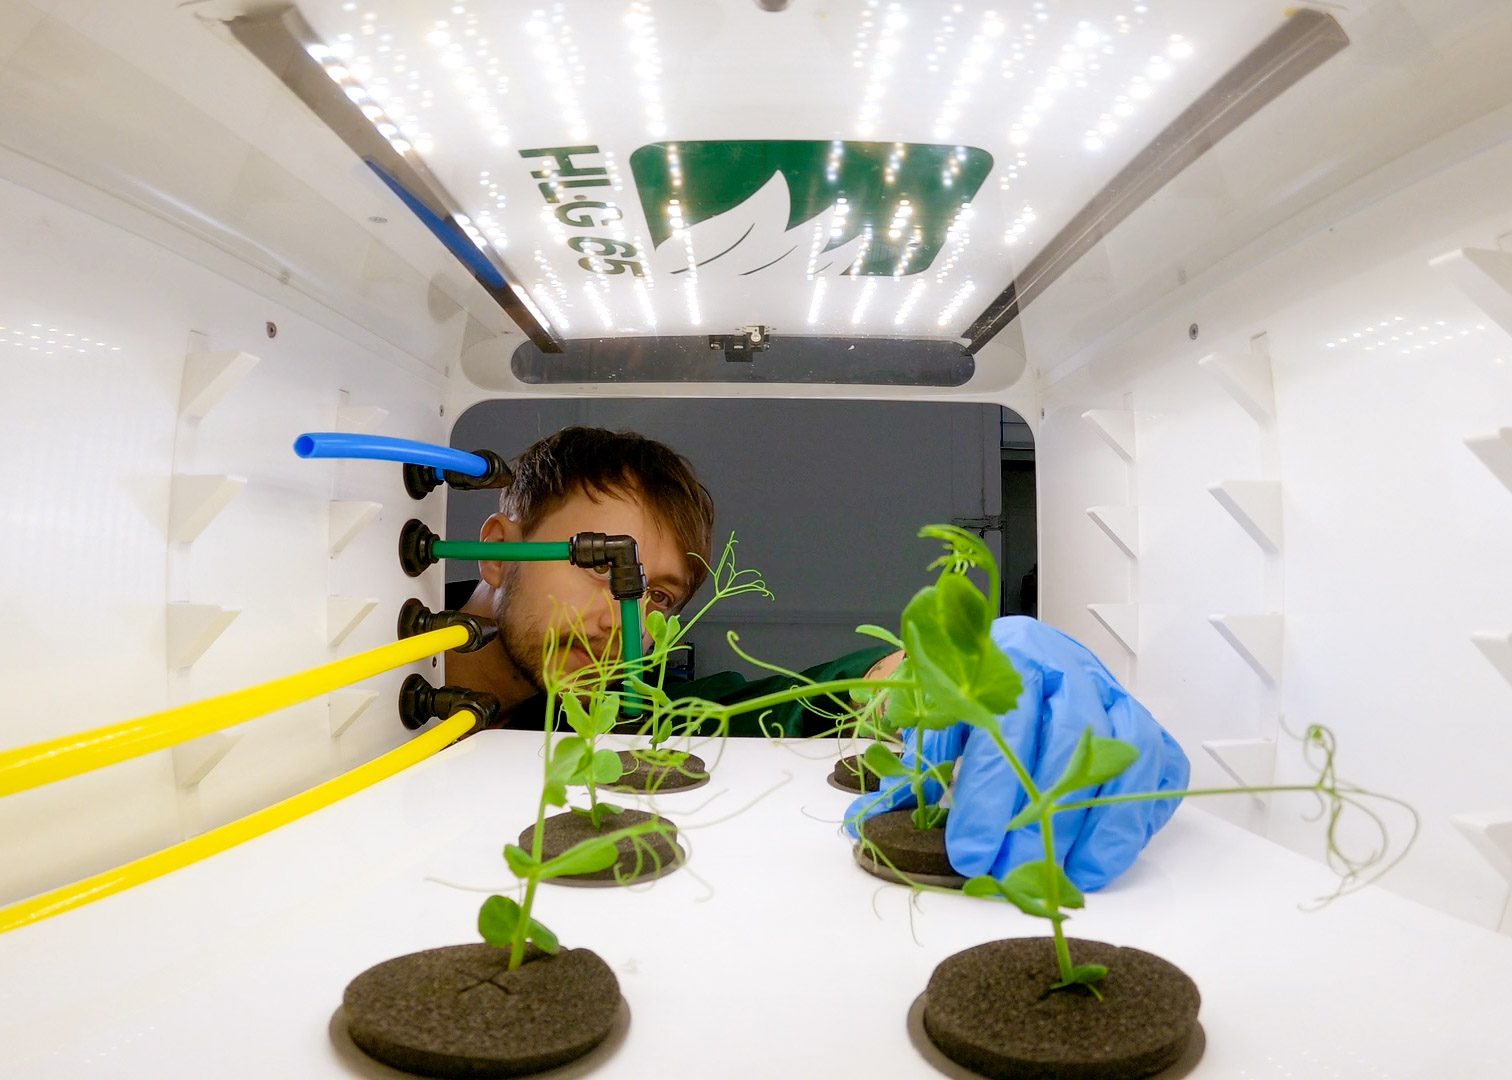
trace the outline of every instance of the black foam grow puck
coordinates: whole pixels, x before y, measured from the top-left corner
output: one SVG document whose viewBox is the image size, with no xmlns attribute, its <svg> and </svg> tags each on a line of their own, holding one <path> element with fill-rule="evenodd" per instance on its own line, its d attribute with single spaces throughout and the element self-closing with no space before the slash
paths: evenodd
<svg viewBox="0 0 1512 1080">
<path fill-rule="evenodd" d="M 690 754 L 678 766 L 658 767 L 639 758 L 634 751 L 619 751 L 619 756 L 624 770 L 620 779 L 611 785 L 605 785 L 609 790 L 655 793 L 688 790 L 706 785 L 709 780 L 706 764 L 702 758 Z"/>
<path fill-rule="evenodd" d="M 1059 973 L 1051 937 L 996 940 L 949 956 L 934 969 L 924 996 L 923 1026 L 931 1042 L 953 1061 L 982 1076 L 1002 1080 L 1138 1080 L 1157 1074 L 1182 1058 L 1196 1032 L 1200 996 L 1193 980 L 1168 961 L 1140 950 L 1072 938 L 1069 943 L 1073 964 L 1105 964 L 1110 974 L 1097 984 L 1102 1000 L 1083 988 L 1051 991 Z"/>
<path fill-rule="evenodd" d="M 833 786 L 858 793 L 876 791 L 880 789 L 880 778 L 863 764 L 860 755 L 848 755 L 837 760 L 830 777 Z"/>
<path fill-rule="evenodd" d="M 514 972 L 507 971 L 510 950 L 479 943 L 435 949 L 394 958 L 368 969 L 346 986 L 342 1009 L 352 1041 L 369 1056 L 385 1065 L 424 1077 L 481 1078 L 521 1076 L 554 1068 L 586 1055 L 608 1037 L 622 1005 L 617 978 L 605 962 L 590 950 L 572 949 L 548 957 L 530 944 L 525 962 Z"/>
<path fill-rule="evenodd" d="M 876 849 L 881 859 L 874 859 L 863 843 L 857 860 L 864 858 L 883 869 L 941 877 L 949 876 L 959 878 L 947 857 L 944 828 L 919 830 L 912 821 L 912 809 L 886 812 L 866 819 L 857 826 L 862 838 Z"/>
<path fill-rule="evenodd" d="M 668 838 L 654 832 L 640 837 L 638 845 L 633 838 L 621 839 L 616 846 L 620 856 L 616 863 L 600 871 L 545 879 L 551 884 L 589 884 L 610 885 L 653 880 L 679 868 L 686 855 L 676 841 L 676 828 L 664 818 L 660 821 L 669 831 Z M 582 841 L 654 820 L 654 815 L 637 809 L 605 816 L 601 829 L 596 830 L 587 816 L 568 811 L 545 819 L 542 855 L 543 860 L 554 858 Z M 534 827 L 520 833 L 517 844 L 527 851 L 532 851 Z"/>
</svg>

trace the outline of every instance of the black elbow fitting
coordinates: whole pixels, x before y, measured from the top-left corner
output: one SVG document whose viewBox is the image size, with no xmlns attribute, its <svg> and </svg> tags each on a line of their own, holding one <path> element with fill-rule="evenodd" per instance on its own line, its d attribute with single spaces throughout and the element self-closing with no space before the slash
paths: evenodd
<svg viewBox="0 0 1512 1080">
<path fill-rule="evenodd" d="M 418 598 L 410 598 L 402 605 L 397 624 L 397 635 L 400 640 L 452 626 L 463 626 L 468 632 L 468 640 L 454 651 L 469 653 L 482 648 L 494 640 L 498 632 L 497 624 L 474 614 L 450 610 L 432 612 Z"/>
<path fill-rule="evenodd" d="M 424 570 L 440 561 L 433 553 L 433 544 L 441 538 L 418 519 L 409 519 L 401 530 L 398 547 L 400 564 L 405 574 L 411 577 L 418 577 Z"/>
<path fill-rule="evenodd" d="M 513 480 L 513 474 L 503 459 L 492 450 L 480 449 L 471 452 L 485 460 L 487 468 L 483 475 L 475 477 L 451 470 L 444 470 L 443 475 L 446 483 L 455 490 L 482 490 L 508 487 Z M 403 477 L 405 489 L 412 499 L 421 500 L 441 484 L 434 467 L 406 463 L 403 467 Z"/>
<path fill-rule="evenodd" d="M 609 535 L 601 533 L 580 533 L 571 538 L 570 561 L 575 565 L 597 569 L 607 567 L 611 592 L 616 600 L 638 600 L 646 592 L 647 582 L 639 557 L 637 544 L 634 538 L 626 535 Z"/>
<path fill-rule="evenodd" d="M 464 708 L 474 712 L 478 719 L 475 729 L 487 726 L 499 712 L 499 701 L 492 695 L 455 686 L 432 687 L 421 674 L 411 674 L 404 680 L 399 695 L 399 713 L 401 721 L 407 729 L 416 730 L 425 726 L 433 717 L 445 718 Z"/>
</svg>

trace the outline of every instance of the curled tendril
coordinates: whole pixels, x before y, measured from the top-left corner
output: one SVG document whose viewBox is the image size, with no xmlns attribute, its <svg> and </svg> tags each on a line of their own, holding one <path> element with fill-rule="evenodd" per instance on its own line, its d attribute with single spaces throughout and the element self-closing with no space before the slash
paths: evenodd
<svg viewBox="0 0 1512 1080">
<path fill-rule="evenodd" d="M 1307 910 L 1317 910 L 1378 880 L 1404 859 L 1418 836 L 1421 825 L 1420 816 L 1411 805 L 1398 798 L 1369 790 L 1338 778 L 1336 766 L 1337 741 L 1332 731 L 1324 725 L 1311 724 L 1299 737 L 1282 723 L 1283 730 L 1301 740 L 1303 762 L 1317 777 L 1312 789 L 1317 802 L 1317 810 L 1304 818 L 1309 821 L 1325 820 L 1325 862 L 1338 878 L 1338 884 L 1332 892 L 1302 906 Z M 1399 851 L 1392 857 L 1390 832 L 1383 816 L 1372 806 L 1371 802 L 1390 805 L 1405 811 L 1411 818 L 1411 833 Z M 1347 851 L 1341 834 L 1348 823 L 1363 820 L 1377 839 L 1363 852 Z"/>
<path fill-rule="evenodd" d="M 943 524 L 926 525 L 918 534 L 922 538 L 930 538 L 945 541 L 946 553 L 930 563 L 927 570 L 941 569 L 948 574 L 964 574 L 972 568 L 980 568 L 989 575 L 989 587 L 985 595 L 993 598 L 999 594 L 999 575 L 996 562 L 983 538 L 958 526 Z"/>
</svg>

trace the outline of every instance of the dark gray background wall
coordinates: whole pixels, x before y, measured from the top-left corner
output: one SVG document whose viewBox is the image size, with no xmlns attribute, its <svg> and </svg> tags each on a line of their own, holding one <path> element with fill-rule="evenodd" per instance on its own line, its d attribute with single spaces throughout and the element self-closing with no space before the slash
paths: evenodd
<svg viewBox="0 0 1512 1080">
<path fill-rule="evenodd" d="M 719 605 L 692 633 L 698 675 L 731 669 L 754 673 L 728 650 L 725 631 L 738 629 L 743 649 L 775 663 L 799 669 L 872 644 L 853 630 L 868 621 L 897 630 L 898 614 L 914 592 L 933 578 L 924 568 L 941 550 L 937 542 L 917 539 L 918 527 L 933 522 L 994 517 L 1002 511 L 1004 418 L 1018 419 L 998 406 L 957 403 L 738 399 L 510 399 L 479 403 L 457 420 L 451 444 L 462 449 L 491 448 L 509 460 L 542 436 L 574 423 L 633 431 L 664 442 L 688 457 L 716 502 L 715 556 L 732 529 L 738 537 L 739 564 L 760 569 L 777 600 L 742 597 Z M 474 540 L 487 516 L 497 510 L 497 492 L 449 492 L 447 537 Z M 1019 579 L 1033 563 L 1032 495 L 1027 537 L 1009 542 L 1013 562 L 1003 568 L 1008 611 L 1017 611 Z M 476 563 L 448 562 L 448 581 L 476 577 Z M 986 538 L 1001 555 L 1001 534 L 992 530 Z M 687 610 L 696 610 L 708 593 L 708 586 Z"/>
</svg>

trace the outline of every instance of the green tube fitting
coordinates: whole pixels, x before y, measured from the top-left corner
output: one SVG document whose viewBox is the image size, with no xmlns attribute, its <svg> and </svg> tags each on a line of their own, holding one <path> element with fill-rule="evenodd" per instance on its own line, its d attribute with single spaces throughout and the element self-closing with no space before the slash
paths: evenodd
<svg viewBox="0 0 1512 1080">
<path fill-rule="evenodd" d="M 496 542 L 498 543 L 436 540 L 430 549 L 436 558 L 445 559 L 510 562 L 543 561 L 569 561 L 571 549 L 571 542 Z"/>
<path fill-rule="evenodd" d="M 626 599 L 620 601 L 623 658 L 627 679 L 640 676 L 641 670 L 639 661 L 643 658 L 641 620 L 638 600 Z M 632 717 L 640 715 L 642 710 L 639 697 L 627 692 L 623 695 L 621 711 L 623 715 Z"/>
</svg>

